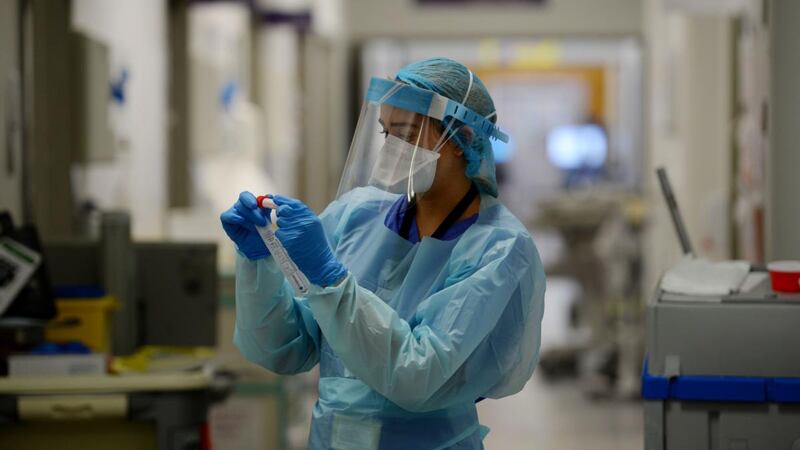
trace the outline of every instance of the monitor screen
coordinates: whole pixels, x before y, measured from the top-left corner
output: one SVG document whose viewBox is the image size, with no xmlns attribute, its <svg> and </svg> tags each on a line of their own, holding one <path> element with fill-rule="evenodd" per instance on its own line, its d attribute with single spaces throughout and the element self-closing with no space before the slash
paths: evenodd
<svg viewBox="0 0 800 450">
<path fill-rule="evenodd" d="M 570 171 L 584 169 L 598 169 L 604 166 L 607 157 L 608 147 L 607 136 L 602 126 L 595 124 L 576 124 L 572 125 L 565 125 L 554 128 L 547 134 L 547 154 L 551 164 L 560 169 Z"/>
</svg>

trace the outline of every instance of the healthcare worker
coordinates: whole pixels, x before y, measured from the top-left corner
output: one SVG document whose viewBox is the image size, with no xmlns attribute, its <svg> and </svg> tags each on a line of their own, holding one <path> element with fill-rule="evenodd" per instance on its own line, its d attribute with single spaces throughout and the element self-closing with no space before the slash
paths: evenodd
<svg viewBox="0 0 800 450">
<path fill-rule="evenodd" d="M 518 392 L 530 377 L 538 358 L 545 278 L 537 250 L 526 228 L 498 201 L 491 140 L 508 138 L 497 127 L 493 102 L 482 82 L 460 63 L 437 57 L 401 68 L 395 79 L 371 79 L 335 201 L 318 218 L 302 201 L 275 195 L 277 236 L 312 286 L 304 297 L 296 295 L 253 227 L 267 224 L 269 214 L 258 207 L 254 194 L 243 192 L 233 207 L 220 216 L 225 230 L 237 246 L 235 343 L 246 358 L 277 373 L 290 374 L 307 371 L 320 364 L 319 399 L 314 407 L 308 447 L 312 449 L 480 449 L 487 429 L 479 424 L 475 403 L 486 397 L 498 398 Z"/>
</svg>

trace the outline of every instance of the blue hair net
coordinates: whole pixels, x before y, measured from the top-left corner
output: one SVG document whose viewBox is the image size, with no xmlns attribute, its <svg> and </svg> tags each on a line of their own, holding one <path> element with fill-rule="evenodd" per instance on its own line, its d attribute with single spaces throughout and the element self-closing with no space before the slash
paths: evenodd
<svg viewBox="0 0 800 450">
<path fill-rule="evenodd" d="M 462 64 L 447 58 L 431 58 L 412 63 L 400 69 L 396 76 L 396 80 L 421 88 L 430 90 L 458 102 L 463 103 L 472 110 L 485 117 L 495 112 L 494 103 L 485 86 L 478 77 L 473 75 L 472 84 L 470 88 L 470 70 Z M 490 138 L 474 130 L 467 132 L 462 122 L 453 119 L 454 123 L 448 124 L 452 130 L 460 130 L 451 137 L 463 151 L 467 162 L 466 175 L 475 182 L 480 190 L 495 197 L 497 196 L 497 184 L 494 159 Z M 496 115 L 489 119 L 496 123 Z"/>
</svg>

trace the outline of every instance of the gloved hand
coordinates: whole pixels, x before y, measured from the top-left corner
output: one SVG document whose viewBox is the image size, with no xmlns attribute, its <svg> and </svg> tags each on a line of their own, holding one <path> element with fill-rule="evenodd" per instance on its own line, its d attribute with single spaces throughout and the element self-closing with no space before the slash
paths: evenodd
<svg viewBox="0 0 800 450">
<path fill-rule="evenodd" d="M 325 235 L 322 223 L 313 211 L 301 201 L 287 197 L 276 195 L 272 197 L 277 206 L 277 222 L 278 228 L 276 235 L 283 245 L 290 257 L 311 282 L 319 286 L 329 286 L 334 284 L 347 274 L 346 268 L 335 258 Z"/>
<path fill-rule="evenodd" d="M 265 258 L 270 255 L 269 251 L 255 228 L 256 225 L 263 226 L 269 224 L 269 209 L 263 209 L 258 207 L 256 198 L 252 193 L 245 191 L 240 194 L 238 201 L 229 209 L 222 213 L 220 217 L 224 231 L 236 245 L 239 251 L 251 260 Z"/>
</svg>

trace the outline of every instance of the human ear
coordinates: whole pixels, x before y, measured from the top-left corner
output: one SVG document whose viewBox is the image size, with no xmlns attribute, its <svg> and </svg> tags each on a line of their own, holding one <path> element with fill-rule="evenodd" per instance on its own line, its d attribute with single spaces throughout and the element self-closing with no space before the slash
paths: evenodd
<svg viewBox="0 0 800 450">
<path fill-rule="evenodd" d="M 473 140 L 474 136 L 474 132 L 471 127 L 464 126 L 459 129 L 458 133 L 463 141 L 468 147 L 472 145 Z"/>
<path fill-rule="evenodd" d="M 464 152 L 462 148 L 452 139 L 449 139 L 444 148 L 449 150 L 454 156 L 460 158 L 462 157 Z"/>
</svg>

